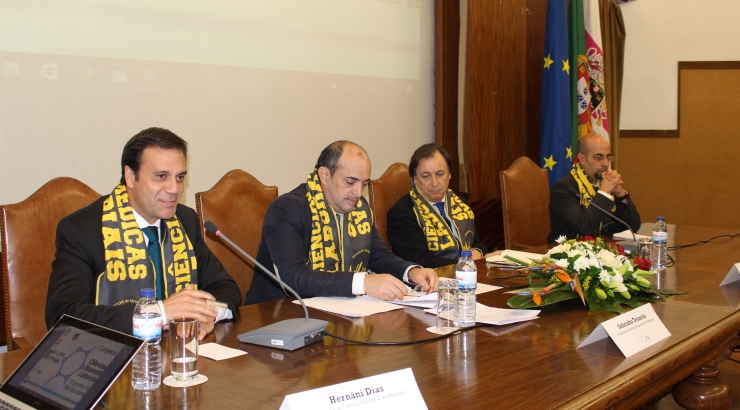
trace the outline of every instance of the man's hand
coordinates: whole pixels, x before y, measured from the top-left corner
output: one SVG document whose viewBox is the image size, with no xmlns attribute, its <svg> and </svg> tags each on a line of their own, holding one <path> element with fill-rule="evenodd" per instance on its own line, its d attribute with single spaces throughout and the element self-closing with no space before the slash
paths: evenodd
<svg viewBox="0 0 740 410">
<path fill-rule="evenodd" d="M 611 194 L 617 196 L 623 196 L 624 194 L 623 182 L 619 173 L 615 170 L 610 170 L 603 173 L 603 178 L 598 188 L 603 191 Z"/>
<path fill-rule="evenodd" d="M 205 300 L 215 300 L 214 296 L 207 292 L 193 289 L 189 284 L 185 289 L 172 295 L 163 301 L 166 317 L 169 318 L 177 316 L 182 316 L 195 317 L 200 322 L 198 340 L 202 340 L 205 336 L 213 330 L 218 309 L 207 304 Z"/>
<path fill-rule="evenodd" d="M 484 258 L 487 258 L 493 256 L 499 255 L 504 251 L 498 250 L 497 251 L 489 252 L 488 254 L 484 255 Z"/>
<path fill-rule="evenodd" d="M 408 288 L 400 280 L 389 274 L 366 274 L 364 280 L 364 289 L 366 294 L 373 297 L 384 300 L 402 299 L 408 292 Z"/>
<path fill-rule="evenodd" d="M 423 291 L 430 293 L 436 291 L 439 279 L 434 270 L 427 268 L 415 267 L 410 269 L 408 273 L 408 277 L 410 281 L 418 285 L 421 285 Z"/>
</svg>

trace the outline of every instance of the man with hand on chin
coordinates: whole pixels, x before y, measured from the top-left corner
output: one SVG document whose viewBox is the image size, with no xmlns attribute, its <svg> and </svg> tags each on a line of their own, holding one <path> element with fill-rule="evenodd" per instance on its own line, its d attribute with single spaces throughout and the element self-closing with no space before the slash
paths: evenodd
<svg viewBox="0 0 740 410">
<path fill-rule="evenodd" d="M 551 231 L 548 237 L 548 242 L 552 243 L 561 236 L 571 239 L 581 236 L 598 236 L 602 233 L 623 231 L 629 228 L 635 231 L 641 227 L 640 216 L 629 194 L 625 189 L 622 177 L 616 170 L 611 170 L 610 165 L 614 158 L 609 142 L 601 135 L 591 133 L 579 139 L 577 161 L 573 166 L 571 172 L 555 183 L 550 192 L 550 207 Z M 596 205 L 626 222 L 630 226 L 625 226 L 591 204 Z"/>
<path fill-rule="evenodd" d="M 49 284 L 46 311 L 46 323 L 50 328 L 64 313 L 104 326 L 131 334 L 133 312 L 142 288 L 154 288 L 162 313 L 162 324 L 166 325 L 167 317 L 188 316 L 197 318 L 200 322 L 199 340 L 213 330 L 218 310 L 207 302 L 217 300 L 228 304 L 227 318 L 232 318 L 241 301 L 241 296 L 237 285 L 202 240 L 201 231 L 195 211 L 178 203 L 183 192 L 186 169 L 187 143 L 172 132 L 161 128 L 149 128 L 132 137 L 125 145 L 121 159 L 122 178 L 111 193 L 61 220 L 56 232 L 56 253 Z"/>
<path fill-rule="evenodd" d="M 402 281 L 421 286 L 425 292 L 436 291 L 438 279 L 434 271 L 407 262 L 391 253 L 377 232 L 369 205 L 361 194 L 370 179 L 371 169 L 370 159 L 362 147 L 349 141 L 337 141 L 326 147 L 320 155 L 314 169 L 309 175 L 307 181 L 292 191 L 277 198 L 268 208 L 263 224 L 262 237 L 256 260 L 267 267 L 273 267 L 275 273 L 301 296 L 348 296 L 365 294 L 385 300 L 402 299 L 409 289 Z M 289 297 L 282 287 L 260 270 L 256 270 L 244 304 L 251 304 Z"/>
</svg>

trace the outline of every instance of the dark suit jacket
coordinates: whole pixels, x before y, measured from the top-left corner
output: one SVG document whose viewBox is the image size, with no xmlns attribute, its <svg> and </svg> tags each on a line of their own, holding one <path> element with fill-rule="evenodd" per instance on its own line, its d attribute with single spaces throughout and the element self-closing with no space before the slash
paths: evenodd
<svg viewBox="0 0 740 410">
<path fill-rule="evenodd" d="M 458 263 L 458 259 L 435 257 L 433 252 L 428 249 L 426 237 L 422 229 L 419 225 L 415 214 L 413 210 L 414 204 L 410 194 L 405 194 L 389 210 L 387 216 L 387 228 L 388 238 L 394 253 L 402 258 L 419 264 L 426 268 L 434 268 Z M 476 231 L 472 247 L 480 250 L 483 255 L 489 252 L 478 236 Z"/>
<path fill-rule="evenodd" d="M 65 313 L 88 321 L 131 334 L 133 311 L 136 304 L 128 303 L 117 306 L 95 306 L 96 281 L 99 274 L 105 271 L 105 262 L 102 229 L 102 204 L 107 195 L 82 209 L 62 219 L 58 225 L 56 233 L 56 253 L 49 284 L 46 308 L 46 323 L 49 328 Z M 193 210 L 183 205 L 178 205 L 176 213 L 193 245 L 198 266 L 198 289 L 211 293 L 217 300 L 227 303 L 235 316 L 241 301 L 241 295 L 237 285 L 218 260 L 210 251 L 202 239 L 198 218 Z M 140 299 L 138 295 L 131 295 L 132 299 Z"/>
<path fill-rule="evenodd" d="M 618 222 L 593 206 L 586 207 L 581 205 L 578 196 L 578 185 L 572 175 L 567 174 L 553 185 L 550 192 L 550 206 L 551 231 L 548 237 L 548 242 L 553 244 L 559 236 L 564 235 L 569 239 L 573 239 L 579 236 L 597 236 L 601 233 L 625 231 L 628 227 Z M 613 214 L 627 223 L 633 231 L 639 230 L 641 223 L 639 214 L 634 203 L 628 195 L 625 204 L 622 199 L 613 202 L 603 195 L 597 193 L 591 202 L 608 211 L 616 204 L 616 210 Z"/>
<path fill-rule="evenodd" d="M 352 296 L 352 283 L 354 272 L 328 272 L 311 269 L 307 262 L 310 248 L 311 215 L 306 194 L 306 184 L 301 184 L 294 190 L 277 198 L 268 208 L 263 225 L 261 242 L 258 249 L 257 260 L 267 268 L 272 270 L 276 266 L 281 279 L 301 296 Z M 372 229 L 372 238 L 368 270 L 378 273 L 389 273 L 401 280 L 406 269 L 413 264 L 403 260 L 391 253 L 377 232 L 374 223 Z M 254 276 L 244 304 L 253 304 L 288 297 L 280 286 L 259 269 L 255 269 Z"/>
</svg>

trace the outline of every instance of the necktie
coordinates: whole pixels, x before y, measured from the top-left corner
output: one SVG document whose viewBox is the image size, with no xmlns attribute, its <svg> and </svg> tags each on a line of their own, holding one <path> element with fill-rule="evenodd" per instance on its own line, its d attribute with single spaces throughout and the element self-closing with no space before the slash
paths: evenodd
<svg viewBox="0 0 740 410">
<path fill-rule="evenodd" d="M 439 212 L 448 226 L 451 226 L 450 222 L 446 215 L 445 208 L 445 202 L 439 202 L 434 204 L 435 206 L 439 211 Z"/>
<path fill-rule="evenodd" d="M 150 226 L 142 229 L 145 234 L 148 238 L 147 252 L 154 267 L 155 271 L 155 282 L 156 300 L 164 300 L 164 282 L 162 264 L 159 242 L 158 228 L 154 226 Z"/>
</svg>

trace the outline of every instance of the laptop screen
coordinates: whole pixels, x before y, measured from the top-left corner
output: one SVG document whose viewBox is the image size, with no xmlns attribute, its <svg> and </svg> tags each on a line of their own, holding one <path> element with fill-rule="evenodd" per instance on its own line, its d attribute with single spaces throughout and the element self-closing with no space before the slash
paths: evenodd
<svg viewBox="0 0 740 410">
<path fill-rule="evenodd" d="M 85 409 L 90 407 L 102 396 L 131 359 L 143 342 L 127 335 L 73 318 L 65 316 L 52 329 L 0 389 L 5 393 L 41 409 Z"/>
</svg>

